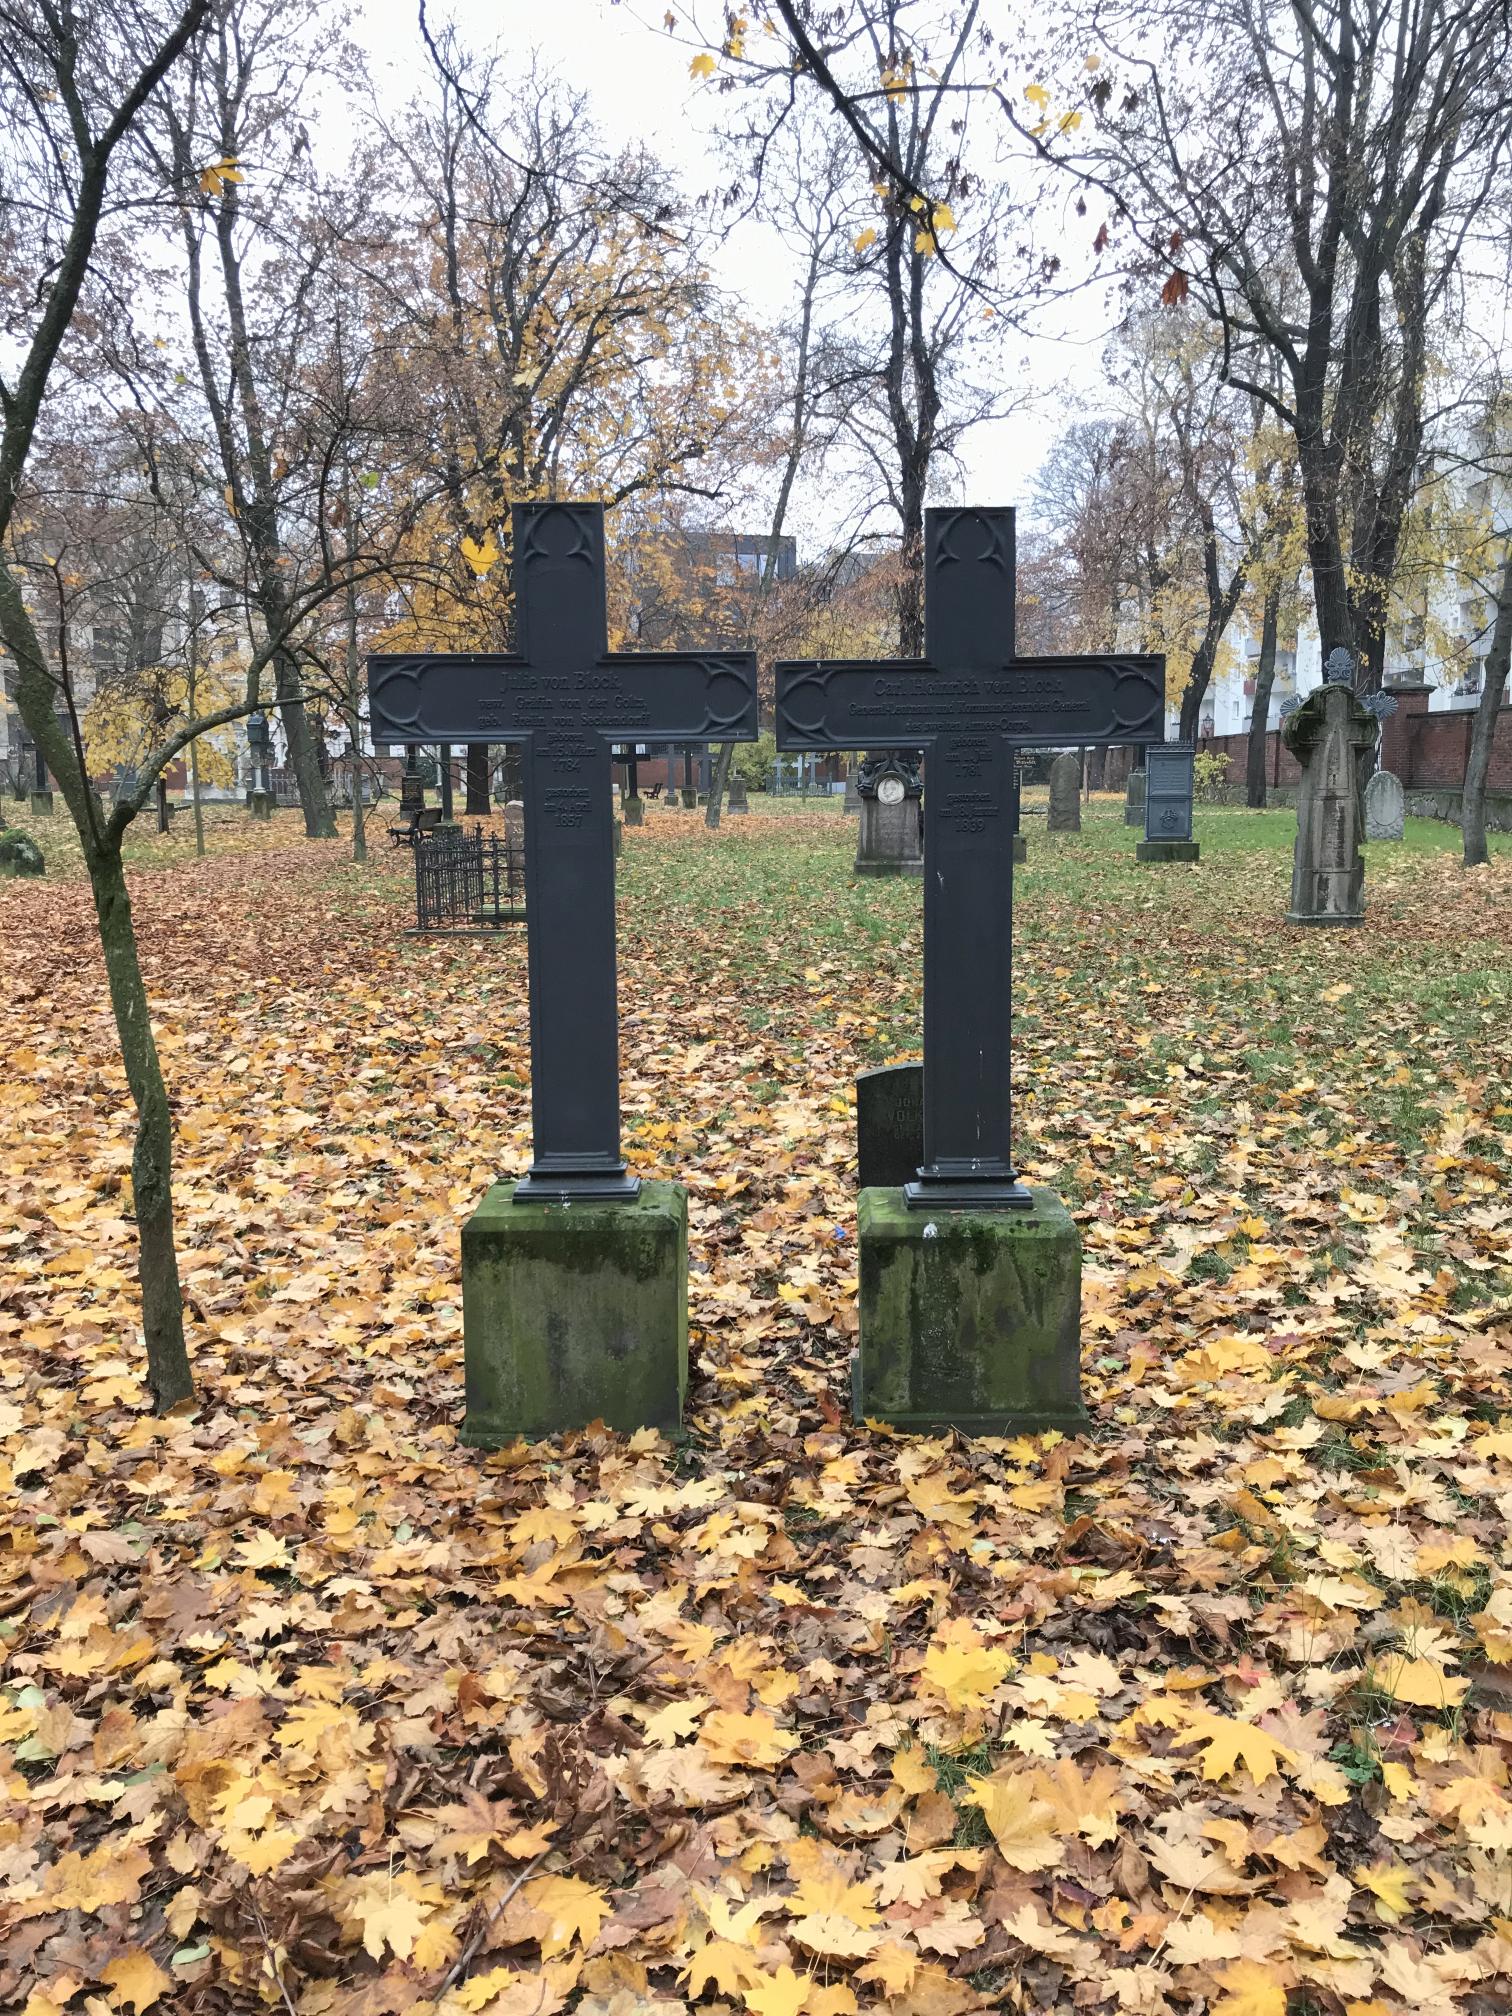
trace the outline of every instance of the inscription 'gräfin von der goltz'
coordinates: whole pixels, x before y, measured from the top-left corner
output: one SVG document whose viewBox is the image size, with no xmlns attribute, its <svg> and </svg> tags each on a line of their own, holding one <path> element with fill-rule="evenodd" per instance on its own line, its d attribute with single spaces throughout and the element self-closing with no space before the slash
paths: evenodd
<svg viewBox="0 0 1512 2016">
<path fill-rule="evenodd" d="M 925 538 L 925 658 L 919 661 L 792 661 L 776 666 L 777 742 L 780 749 L 924 748 L 925 754 L 924 1163 L 905 1194 L 917 1206 L 1029 1206 L 1011 1158 L 1010 1043 L 1012 866 L 1014 819 L 1013 751 L 1018 747 L 1158 741 L 1163 735 L 1164 661 L 1157 655 L 1112 653 L 1073 657 L 1016 657 L 1014 513 L 1009 508 L 928 511 Z"/>
<path fill-rule="evenodd" d="M 500 741 L 523 745 L 534 1158 L 528 1175 L 515 1189 L 516 1202 L 634 1198 L 638 1188 L 620 1154 L 611 751 L 615 742 L 753 740 L 756 735 L 756 659 L 751 652 L 618 653 L 608 651 L 603 506 L 584 502 L 517 505 L 513 511 L 516 652 L 508 654 L 390 654 L 367 660 L 371 729 L 374 746 Z"/>
</svg>

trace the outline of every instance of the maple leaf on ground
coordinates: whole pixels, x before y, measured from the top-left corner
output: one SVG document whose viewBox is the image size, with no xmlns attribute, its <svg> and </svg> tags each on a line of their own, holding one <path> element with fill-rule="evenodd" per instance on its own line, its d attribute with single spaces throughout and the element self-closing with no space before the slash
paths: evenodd
<svg viewBox="0 0 1512 2016">
<path fill-rule="evenodd" d="M 1042 1921 L 1031 1904 L 1026 1903 L 1012 1916 L 1001 1920 L 1002 1930 L 1021 1943 L 1042 1954 L 1059 1959 L 1071 1958 L 1088 1950 L 1087 1943 L 1064 1928 Z"/>
<path fill-rule="evenodd" d="M 1054 1836 L 1055 1813 L 1051 1806 L 1034 1795 L 1032 1774 L 1003 1769 L 989 1776 L 968 1777 L 963 1797 L 981 1810 L 1001 1854 L 1013 1867 L 1027 1872 L 1056 1866 L 1064 1857 L 1064 1844 Z"/>
<path fill-rule="evenodd" d="M 681 1977 L 687 1984 L 689 1999 L 696 2000 L 711 1983 L 724 1995 L 739 1995 L 767 1978 L 748 1947 L 715 1937 L 692 1955 Z"/>
<path fill-rule="evenodd" d="M 1280 1758 L 1293 1763 L 1295 1755 L 1288 1747 L 1256 1725 L 1214 1713 L 1204 1713 L 1194 1718 L 1182 1736 L 1183 1743 L 1198 1740 L 1207 1745 L 1202 1754 L 1202 1777 L 1213 1782 L 1230 1774 L 1243 1765 L 1257 1786 L 1278 1772 Z"/>
<path fill-rule="evenodd" d="M 339 1901 L 343 1919 L 360 1927 L 362 1946 L 375 1961 L 381 1959 L 386 1948 L 401 1960 L 409 1958 L 429 1915 L 421 1899 L 414 1894 L 414 1879 L 392 1879 L 385 1874 L 367 1877 Z"/>
<path fill-rule="evenodd" d="M 1215 1978 L 1225 1992 L 1211 2004 L 1212 2016 L 1286 2016 L 1288 1972 L 1275 1964 L 1241 1959 L 1224 1968 Z"/>
<path fill-rule="evenodd" d="M 757 2016 L 797 2016 L 808 1997 L 813 1984 L 810 1975 L 797 1975 L 789 1966 L 784 1965 L 771 1975 L 759 1974 L 756 1981 L 742 1990 L 747 2007 Z"/>
<path fill-rule="evenodd" d="M 100 1977 L 107 1985 L 110 2004 L 117 2009 L 129 2006 L 139 2013 L 148 2009 L 174 1987 L 173 1981 L 145 1948 L 137 1947 L 112 1960 L 101 1970 Z"/>
<path fill-rule="evenodd" d="M 709 1714 L 700 1728 L 697 1746 L 711 1763 L 772 1768 L 798 1746 L 798 1738 L 788 1731 L 779 1729 L 772 1716 L 760 1709 L 747 1714 L 719 1710 Z"/>
<path fill-rule="evenodd" d="M 920 1674 L 921 1683 L 958 1713 L 980 1711 L 1014 1664 L 1010 1653 L 989 1647 L 978 1632 L 961 1619 L 935 1636 L 926 1654 Z"/>
<path fill-rule="evenodd" d="M 546 1875 L 526 1884 L 517 1895 L 534 1922 L 528 1935 L 539 1939 L 542 1960 L 549 1960 L 566 1951 L 575 1938 L 585 1948 L 591 1946 L 609 1909 L 603 1892 L 583 1879 L 564 1875 Z"/>
</svg>

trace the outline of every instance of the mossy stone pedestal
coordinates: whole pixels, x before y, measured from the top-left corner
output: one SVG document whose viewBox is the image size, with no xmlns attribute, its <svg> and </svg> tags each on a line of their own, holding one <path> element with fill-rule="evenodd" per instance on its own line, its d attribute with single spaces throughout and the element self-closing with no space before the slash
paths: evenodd
<svg viewBox="0 0 1512 2016">
<path fill-rule="evenodd" d="M 514 1204 L 512 1183 L 495 1184 L 462 1230 L 466 1411 L 462 1441 L 481 1448 L 583 1427 L 595 1420 L 627 1433 L 645 1427 L 674 1431 L 680 1421 L 687 1376 L 687 1202 L 681 1185 L 645 1182 L 633 1203 Z"/>
<path fill-rule="evenodd" d="M 248 794 L 248 807 L 254 820 L 269 821 L 274 817 L 275 801 L 271 793 L 254 791 Z"/>
<path fill-rule="evenodd" d="M 868 1188 L 859 1194 L 860 1338 L 853 1393 L 855 1419 L 873 1418 L 899 1428 L 935 1434 L 950 1427 L 977 1434 L 1082 1430 L 1089 1421 L 1080 1394 L 1080 1240 L 1062 1200 L 1048 1189 L 1034 1188 L 1032 1209 L 934 1210 L 911 1208 L 899 1189 Z"/>
<path fill-rule="evenodd" d="M 681 793 L 681 803 L 684 810 L 696 810 L 699 802 L 699 796 L 696 790 L 684 788 Z"/>
<path fill-rule="evenodd" d="M 54 792 L 50 789 L 33 789 L 30 794 L 30 811 L 35 816 L 51 817 L 55 814 Z"/>
<path fill-rule="evenodd" d="M 644 823 L 644 801 L 637 795 L 629 795 L 623 801 L 623 824 L 632 827 L 641 827 Z"/>
<path fill-rule="evenodd" d="M 1194 840 L 1170 840 L 1146 839 L 1137 843 L 1135 853 L 1136 861 L 1142 863 L 1175 862 L 1191 863 L 1200 860 L 1200 844 Z"/>
<path fill-rule="evenodd" d="M 1012 839 L 1012 860 L 1014 865 L 1024 865 L 1027 859 L 1027 847 L 1025 835 L 1016 832 Z"/>
</svg>

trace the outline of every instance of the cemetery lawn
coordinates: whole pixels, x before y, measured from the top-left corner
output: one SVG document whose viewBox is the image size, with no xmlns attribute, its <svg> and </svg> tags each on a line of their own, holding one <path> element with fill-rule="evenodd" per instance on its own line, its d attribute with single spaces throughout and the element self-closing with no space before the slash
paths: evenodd
<svg viewBox="0 0 1512 2016">
<path fill-rule="evenodd" d="M 0 1476 L 0 2005 L 28 2010 L 670 2016 L 696 2003 L 766 2016 L 1015 2008 L 1306 2016 L 1504 2008 L 1512 1946 L 1512 850 L 1466 877 L 1452 829 L 1410 821 L 1405 846 L 1368 848 L 1366 926 L 1334 933 L 1285 926 L 1293 815 L 1198 810 L 1199 867 L 1136 867 L 1118 806 L 1099 802 L 1080 837 L 1048 837 L 1031 799 L 1017 892 L 1016 1131 L 1025 1174 L 1068 1198 L 1084 1235 L 1084 1384 L 1097 1429 L 1083 1440 L 913 1441 L 851 1425 L 847 1360 L 856 1334 L 852 1082 L 859 1069 L 918 1052 L 920 885 L 852 879 L 853 826 L 834 807 L 761 809 L 717 834 L 652 804 L 621 865 L 623 1135 L 634 1168 L 690 1188 L 692 1383 L 683 1437 L 584 1435 L 486 1457 L 461 1449 L 460 1223 L 498 1172 L 524 1167 L 529 1125 L 524 945 L 408 939 L 408 861 L 300 839 L 294 819 L 214 821 L 203 864 L 189 830 L 133 840 L 133 898 L 175 1116 L 180 1246 L 199 1405 L 163 1421 L 149 1414 L 136 1327 L 128 1114 L 87 894 L 61 818 L 38 822 L 50 879 L 0 885 Z"/>
</svg>

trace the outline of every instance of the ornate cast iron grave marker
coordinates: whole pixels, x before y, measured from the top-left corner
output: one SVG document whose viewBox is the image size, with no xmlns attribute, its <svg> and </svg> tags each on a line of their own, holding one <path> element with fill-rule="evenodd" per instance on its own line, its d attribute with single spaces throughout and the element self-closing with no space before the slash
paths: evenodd
<svg viewBox="0 0 1512 2016">
<path fill-rule="evenodd" d="M 556 502 L 513 507 L 516 653 L 375 655 L 367 661 L 373 743 L 519 742 L 523 754 L 534 1153 L 530 1173 L 514 1189 L 515 1203 L 635 1199 L 639 1186 L 620 1156 L 610 755 L 615 742 L 755 740 L 757 732 L 756 659 L 749 651 L 622 653 L 607 650 L 603 506 Z"/>
<path fill-rule="evenodd" d="M 930 510 L 926 520 L 925 660 L 788 662 L 777 664 L 777 747 L 790 750 L 925 748 L 924 1161 L 904 1195 L 919 1208 L 1031 1208 L 1032 1196 L 1019 1182 L 1011 1159 L 1010 1040 L 1014 750 L 1020 747 L 1151 742 L 1161 734 L 1164 706 L 1163 659 L 1147 653 L 1018 658 L 1014 651 L 1015 569 L 1014 512 L 1003 509 Z"/>
</svg>

